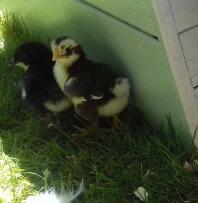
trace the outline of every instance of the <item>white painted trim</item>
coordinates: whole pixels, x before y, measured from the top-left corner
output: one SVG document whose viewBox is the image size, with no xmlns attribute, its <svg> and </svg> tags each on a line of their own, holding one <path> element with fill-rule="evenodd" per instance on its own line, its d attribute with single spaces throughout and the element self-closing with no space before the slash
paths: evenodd
<svg viewBox="0 0 198 203">
<path fill-rule="evenodd" d="M 177 33 L 176 26 L 172 13 L 170 5 L 168 0 L 152 0 L 154 11 L 156 15 L 159 26 L 161 38 L 163 42 L 165 49 L 170 65 L 176 84 L 181 100 L 186 118 L 189 125 L 190 130 L 193 135 L 198 125 L 198 106 L 193 90 L 190 80 L 188 71 L 180 42 L 179 37 Z M 196 136 L 195 142 L 198 147 L 198 136 Z"/>
</svg>

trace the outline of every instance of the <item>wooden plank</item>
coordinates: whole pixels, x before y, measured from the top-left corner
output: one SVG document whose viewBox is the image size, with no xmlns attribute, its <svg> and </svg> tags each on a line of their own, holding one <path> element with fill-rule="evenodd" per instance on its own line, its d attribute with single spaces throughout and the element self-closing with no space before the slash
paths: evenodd
<svg viewBox="0 0 198 203">
<path fill-rule="evenodd" d="M 197 104 L 198 102 L 198 88 L 195 88 L 194 91 L 195 96 L 197 100 Z"/>
<path fill-rule="evenodd" d="M 177 87 L 182 105 L 188 124 L 192 138 L 198 123 L 198 104 L 193 90 L 192 85 L 184 56 L 179 38 L 177 32 L 175 23 L 170 6 L 169 2 L 166 0 L 153 0 L 153 4 L 162 37 L 161 39 L 164 45 L 166 52 L 170 65 L 171 70 Z M 195 142 L 198 147 L 198 136 L 196 136 Z"/>
<path fill-rule="evenodd" d="M 112 15 L 119 19 L 127 22 L 134 26 L 139 28 L 149 33 L 150 34 L 157 36 L 156 30 L 155 27 L 155 22 L 153 16 L 153 11 L 151 5 L 151 0 L 82 0 Z"/>
<path fill-rule="evenodd" d="M 195 76 L 192 76 L 191 80 L 192 78 L 192 85 L 193 87 L 197 87 L 198 83 L 198 75 L 193 75 Z"/>
<path fill-rule="evenodd" d="M 172 8 L 174 18 L 175 18 L 176 25 L 178 33 L 183 31 L 198 24 L 198 0 L 169 0 L 170 3 Z"/>
<path fill-rule="evenodd" d="M 198 58 L 195 58 L 195 59 L 188 61 L 187 64 L 189 72 L 189 74 L 192 79 L 194 85 L 197 85 L 198 85 L 198 83 L 196 84 L 194 83 L 197 81 L 193 81 L 193 77 L 198 76 Z"/>
<path fill-rule="evenodd" d="M 188 61 L 198 58 L 198 27 L 195 28 L 190 30 L 186 32 L 179 35 L 182 47 L 183 47 L 184 54 L 186 59 L 186 61 Z"/>
</svg>

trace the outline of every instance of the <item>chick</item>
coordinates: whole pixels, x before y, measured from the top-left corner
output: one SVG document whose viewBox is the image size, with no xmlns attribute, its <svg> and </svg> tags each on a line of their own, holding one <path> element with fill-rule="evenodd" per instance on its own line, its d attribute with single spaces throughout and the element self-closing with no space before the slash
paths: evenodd
<svg viewBox="0 0 198 203">
<path fill-rule="evenodd" d="M 40 112 L 46 111 L 56 113 L 63 111 L 68 108 L 71 107 L 72 103 L 65 95 L 61 90 L 56 81 L 53 75 L 53 70 L 52 68 L 54 64 L 52 60 L 52 53 L 50 49 L 49 49 L 43 44 L 39 42 L 26 42 L 17 48 L 12 59 L 12 64 L 21 66 L 24 70 L 24 74 L 22 80 L 22 98 L 27 104 L 35 109 Z"/>
<path fill-rule="evenodd" d="M 99 117 L 113 117 L 113 127 L 117 126 L 117 116 L 120 112 L 124 110 L 127 105 L 129 101 L 130 91 L 130 87 L 129 80 L 112 71 L 107 65 L 101 63 L 97 63 L 93 61 L 87 59 L 84 52 L 82 48 L 74 39 L 67 37 L 61 37 L 52 41 L 51 45 L 53 53 L 53 61 L 57 61 L 56 62 L 53 68 L 54 75 L 62 91 L 70 98 L 74 105 L 75 112 L 83 118 L 95 124 L 97 124 L 99 120 Z"/>
<path fill-rule="evenodd" d="M 66 191 L 62 190 L 62 192 L 60 194 L 56 192 L 53 188 L 48 191 L 42 192 L 41 192 L 38 194 L 30 196 L 25 200 L 25 203 L 60 203 L 71 203 L 75 201 L 84 190 L 84 186 L 83 181 L 82 181 L 78 189 L 75 191 L 72 189 L 69 190 L 71 191 Z"/>
</svg>

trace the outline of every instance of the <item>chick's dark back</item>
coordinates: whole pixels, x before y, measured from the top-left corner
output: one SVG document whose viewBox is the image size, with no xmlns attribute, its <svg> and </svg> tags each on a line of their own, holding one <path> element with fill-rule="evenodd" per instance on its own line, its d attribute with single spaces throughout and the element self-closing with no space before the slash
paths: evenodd
<svg viewBox="0 0 198 203">
<path fill-rule="evenodd" d="M 99 96 L 103 95 L 106 99 L 113 97 L 113 95 L 109 90 L 109 89 L 114 87 L 115 83 L 115 80 L 119 75 L 112 70 L 111 71 L 110 67 L 105 64 L 99 63 L 94 62 L 90 60 L 80 60 L 75 66 L 70 68 L 70 73 L 71 77 L 78 77 L 77 86 L 81 92 L 83 96 L 87 99 L 90 99 L 91 94 L 92 95 Z"/>
<path fill-rule="evenodd" d="M 23 82 L 25 87 L 27 96 L 26 100 L 33 105 L 40 106 L 43 102 L 48 101 L 55 102 L 60 99 L 61 99 L 65 96 L 64 95 L 57 84 L 55 79 L 53 75 L 52 68 L 54 64 L 52 60 L 52 54 L 51 52 L 46 46 L 39 42 L 30 42 L 21 46 L 18 50 L 15 55 L 15 59 L 16 61 L 16 56 L 18 53 L 18 58 L 22 57 L 22 62 L 30 66 L 29 67 L 28 69 L 25 73 L 23 78 Z"/>
</svg>

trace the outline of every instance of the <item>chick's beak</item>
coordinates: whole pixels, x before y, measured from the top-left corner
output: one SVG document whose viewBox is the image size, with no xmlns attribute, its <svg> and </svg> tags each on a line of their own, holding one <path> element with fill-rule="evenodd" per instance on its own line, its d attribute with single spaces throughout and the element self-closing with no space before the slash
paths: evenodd
<svg viewBox="0 0 198 203">
<path fill-rule="evenodd" d="M 56 47 L 53 51 L 53 54 L 52 61 L 55 61 L 60 58 L 60 55 L 57 48 Z"/>
</svg>

